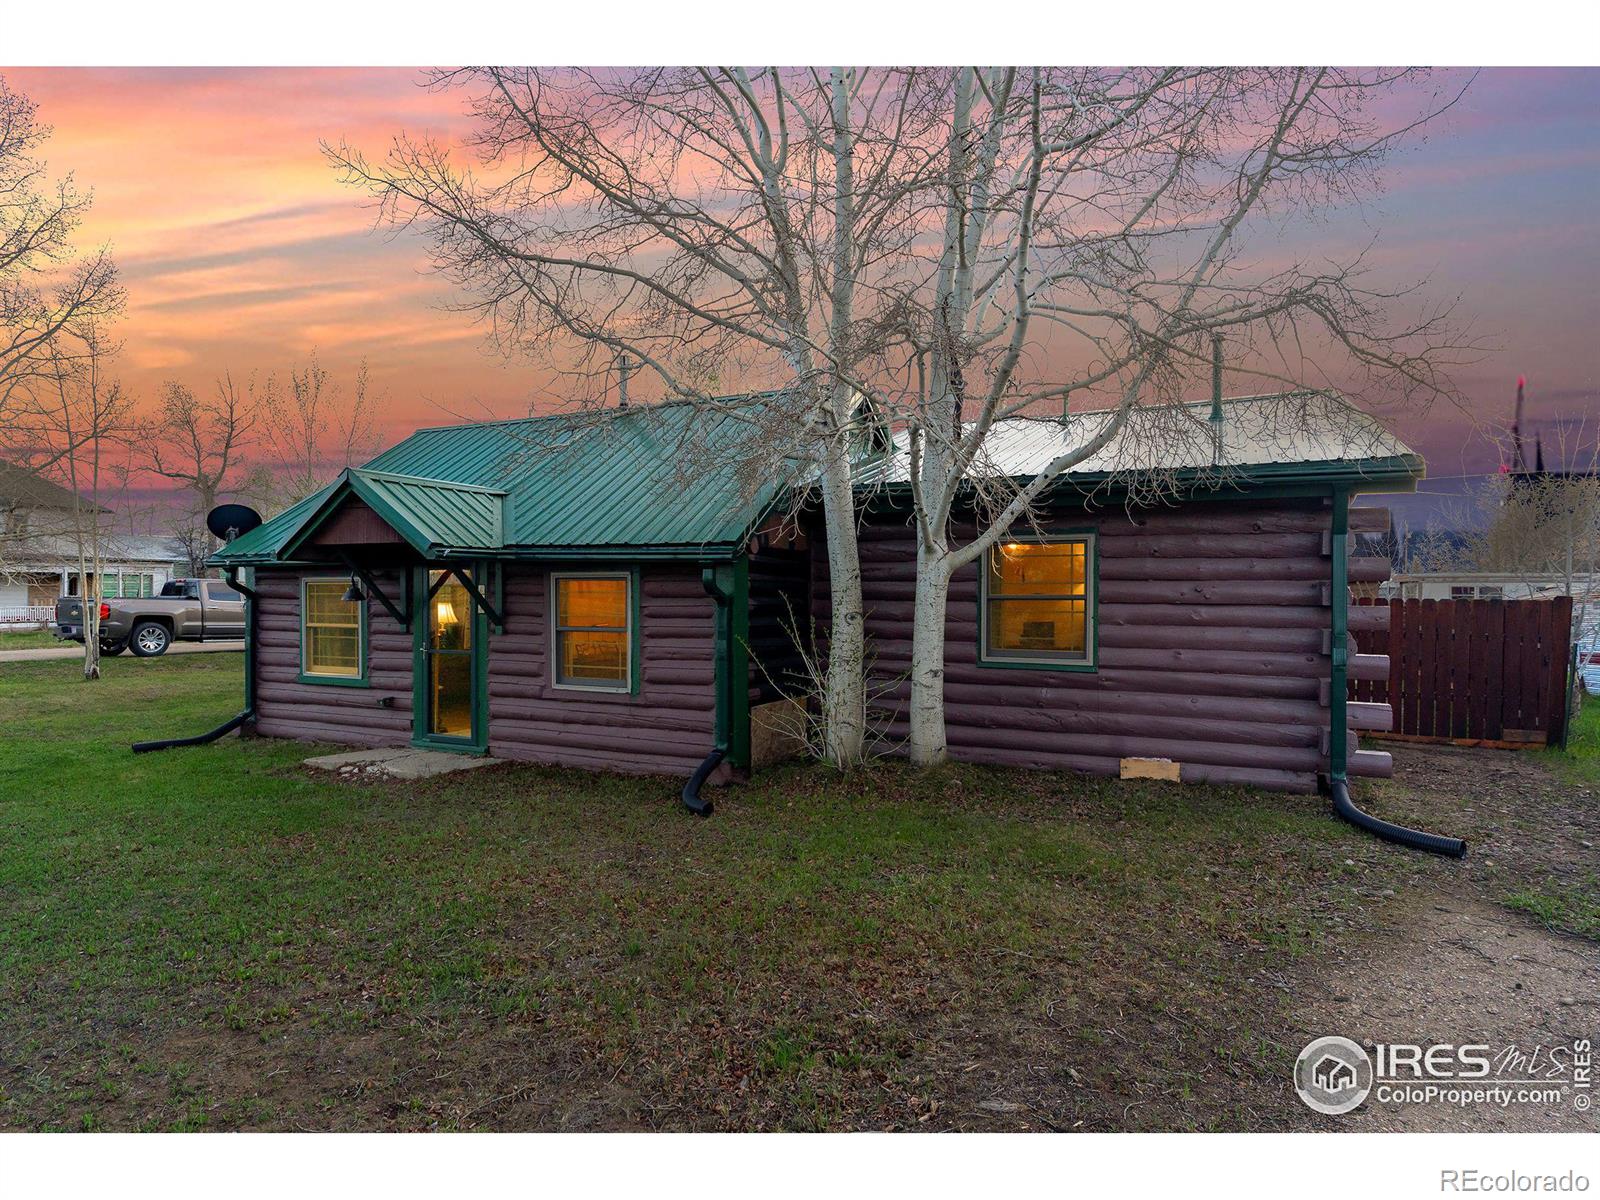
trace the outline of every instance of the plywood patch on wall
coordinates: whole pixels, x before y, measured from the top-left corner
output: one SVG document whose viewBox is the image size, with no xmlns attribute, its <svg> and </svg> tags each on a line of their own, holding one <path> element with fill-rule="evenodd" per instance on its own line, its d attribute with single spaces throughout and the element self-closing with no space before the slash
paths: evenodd
<svg viewBox="0 0 1600 1200">
<path fill-rule="evenodd" d="M 1180 780 L 1180 765 L 1171 759 L 1159 758 L 1126 757 L 1121 759 L 1121 768 L 1120 773 L 1122 779 L 1152 779 L 1176 782 Z"/>
</svg>

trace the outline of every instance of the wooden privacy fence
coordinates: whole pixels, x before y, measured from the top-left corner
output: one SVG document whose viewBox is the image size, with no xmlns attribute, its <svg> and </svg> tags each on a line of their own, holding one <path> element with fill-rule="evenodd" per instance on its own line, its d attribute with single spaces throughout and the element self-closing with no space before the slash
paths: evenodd
<svg viewBox="0 0 1600 1200">
<path fill-rule="evenodd" d="M 1565 712 L 1572 606 L 1570 596 L 1548 600 L 1391 600 L 1389 606 L 1389 629 L 1355 634 L 1361 652 L 1389 655 L 1388 680 L 1352 681 L 1350 699 L 1390 704 L 1393 713 L 1392 736 L 1521 745 L 1554 743 L 1559 737 Z"/>
</svg>

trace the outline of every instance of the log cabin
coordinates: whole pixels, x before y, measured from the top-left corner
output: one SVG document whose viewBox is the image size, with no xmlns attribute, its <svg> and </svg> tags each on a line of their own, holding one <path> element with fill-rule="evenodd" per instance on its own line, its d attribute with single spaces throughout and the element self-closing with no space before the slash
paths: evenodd
<svg viewBox="0 0 1600 1200">
<path fill-rule="evenodd" d="M 737 779 L 792 749 L 806 703 L 804 630 L 825 630 L 830 609 L 825 535 L 814 508 L 796 499 L 806 483 L 774 469 L 753 483 L 739 468 L 737 405 L 765 398 L 729 397 L 726 414 L 673 402 L 588 414 L 423 429 L 224 547 L 211 560 L 250 591 L 246 732 L 360 747 L 418 746 L 595 770 Z M 1369 416 L 1335 395 L 1304 393 L 1288 409 L 1274 396 L 1192 405 L 1200 442 L 1176 436 L 1134 455 L 1131 432 L 1065 474 L 1003 541 L 954 579 L 948 607 L 945 673 L 950 756 L 971 762 L 1310 791 L 1331 775 L 1387 775 L 1388 755 L 1357 746 L 1359 731 L 1387 729 L 1387 706 L 1346 702 L 1346 679 L 1386 676 L 1387 662 L 1354 646 L 1370 610 L 1348 605 L 1348 584 L 1387 577 L 1388 560 L 1351 556 L 1355 533 L 1379 529 L 1384 510 L 1350 506 L 1357 493 L 1414 490 L 1422 461 Z M 889 748 L 903 741 L 916 554 L 904 437 L 886 429 L 862 446 L 860 547 L 871 661 L 874 727 Z M 1058 419 L 1009 418 L 991 432 L 983 463 L 990 479 L 1027 479 L 1084 436 L 1093 413 Z M 1131 481 L 1158 470 L 1167 484 L 1159 496 L 1140 494 Z M 970 538 L 976 493 L 953 531 Z M 735 451 L 707 458 L 689 445 Z"/>
</svg>

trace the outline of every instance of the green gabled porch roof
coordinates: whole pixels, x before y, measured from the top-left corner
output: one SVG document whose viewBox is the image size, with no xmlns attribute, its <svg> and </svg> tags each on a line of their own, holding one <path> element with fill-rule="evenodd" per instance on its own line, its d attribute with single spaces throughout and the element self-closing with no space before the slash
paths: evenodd
<svg viewBox="0 0 1600 1200">
<path fill-rule="evenodd" d="M 309 530 L 332 513 L 349 493 L 359 495 L 420 552 L 431 555 L 460 551 L 534 557 L 727 556 L 736 552 L 787 481 L 781 469 L 753 470 L 757 453 L 773 455 L 756 435 L 761 411 L 775 393 L 727 398 L 719 409 L 671 402 L 621 410 L 432 428 L 420 430 L 212 555 L 215 565 L 242 565 L 289 561 Z"/>
<path fill-rule="evenodd" d="M 446 551 L 496 551 L 503 546 L 505 491 L 484 487 L 364 469 L 346 469 L 323 494 L 321 499 L 283 543 L 282 554 L 290 557 L 352 496 L 366 503 L 417 552 L 428 558 Z"/>
</svg>

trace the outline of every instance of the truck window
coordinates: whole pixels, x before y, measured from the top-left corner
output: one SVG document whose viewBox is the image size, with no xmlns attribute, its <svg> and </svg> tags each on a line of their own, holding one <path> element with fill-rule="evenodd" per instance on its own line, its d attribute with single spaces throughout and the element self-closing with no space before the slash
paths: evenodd
<svg viewBox="0 0 1600 1200">
<path fill-rule="evenodd" d="M 243 599 L 240 593 L 230 588 L 216 584 L 209 584 L 208 589 L 209 599 L 213 602 L 239 602 Z"/>
</svg>

